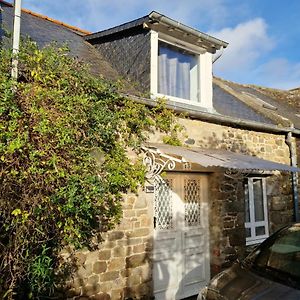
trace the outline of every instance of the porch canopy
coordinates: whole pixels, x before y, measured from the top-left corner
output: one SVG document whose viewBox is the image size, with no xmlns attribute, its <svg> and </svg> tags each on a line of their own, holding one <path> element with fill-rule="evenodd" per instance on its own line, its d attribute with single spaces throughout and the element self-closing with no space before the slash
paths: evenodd
<svg viewBox="0 0 300 300">
<path fill-rule="evenodd" d="M 216 167 L 230 169 L 253 171 L 259 170 L 260 171 L 276 171 L 300 172 L 300 168 L 289 166 L 291 165 L 282 164 L 248 155 L 240 154 L 225 150 L 205 149 L 197 147 L 192 147 L 174 146 L 157 143 L 149 143 L 144 148 L 144 150 L 152 155 L 158 156 L 173 161 L 184 163 L 196 163 L 203 167 Z"/>
</svg>

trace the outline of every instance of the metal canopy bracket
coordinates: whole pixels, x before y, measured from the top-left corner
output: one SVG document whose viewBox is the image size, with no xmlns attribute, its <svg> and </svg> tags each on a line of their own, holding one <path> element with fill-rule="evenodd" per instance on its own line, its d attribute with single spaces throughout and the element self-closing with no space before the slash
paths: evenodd
<svg viewBox="0 0 300 300">
<path fill-rule="evenodd" d="M 162 181 L 161 173 L 162 173 L 164 169 L 169 170 L 174 170 L 176 163 L 189 163 L 183 158 L 180 159 L 167 154 L 165 154 L 155 147 L 142 147 L 142 149 L 145 155 L 143 159 L 143 163 L 146 167 L 147 172 L 146 173 L 146 178 L 149 182 L 153 184 L 156 181 Z"/>
</svg>

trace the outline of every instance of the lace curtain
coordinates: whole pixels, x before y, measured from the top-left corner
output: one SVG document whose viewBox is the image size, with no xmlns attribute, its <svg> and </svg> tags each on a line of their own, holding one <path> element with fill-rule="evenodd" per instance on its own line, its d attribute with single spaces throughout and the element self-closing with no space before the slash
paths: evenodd
<svg viewBox="0 0 300 300">
<path fill-rule="evenodd" d="M 158 92 L 162 94 L 176 97 L 186 99 L 190 99 L 191 97 L 190 93 L 191 71 L 192 69 L 197 63 L 195 55 L 188 53 L 185 51 L 168 44 L 161 42 L 159 44 L 158 71 Z"/>
</svg>

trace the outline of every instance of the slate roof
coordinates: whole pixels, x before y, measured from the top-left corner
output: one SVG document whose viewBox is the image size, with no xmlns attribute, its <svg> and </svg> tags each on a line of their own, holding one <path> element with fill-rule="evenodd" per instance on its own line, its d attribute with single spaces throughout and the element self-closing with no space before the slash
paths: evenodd
<svg viewBox="0 0 300 300">
<path fill-rule="evenodd" d="M 213 104 L 216 111 L 222 115 L 229 116 L 242 119 L 269 124 L 275 124 L 275 123 L 262 114 L 259 113 L 250 107 L 246 104 L 240 101 L 239 98 L 227 92 L 214 82 L 213 85 Z"/>
<path fill-rule="evenodd" d="M 232 96 L 239 99 L 238 101 L 241 102 L 246 103 L 248 107 L 255 111 L 257 115 L 263 116 L 270 120 L 274 124 L 282 126 L 293 127 L 300 130 L 300 89 L 295 89 L 290 91 L 286 91 L 273 89 L 251 85 L 244 85 L 232 82 L 217 78 L 214 78 L 215 85 L 225 90 Z M 247 119 L 252 119 L 251 114 L 248 113 L 245 117 Z M 230 114 L 230 111 L 225 113 Z"/>
<path fill-rule="evenodd" d="M 244 127 L 246 126 L 241 120 L 249 121 L 281 127 L 288 128 L 294 125 L 296 129 L 300 129 L 300 90 L 288 91 L 281 91 L 259 87 L 242 85 L 227 81 L 218 78 L 214 78 L 213 86 L 214 92 L 213 101 L 216 115 L 224 116 L 231 120 L 235 120 Z M 86 35 L 86 31 L 77 28 L 27 10 L 23 10 L 21 24 L 22 36 L 30 36 L 32 40 L 36 41 L 41 47 L 55 40 L 59 44 L 68 44 L 72 55 L 91 65 L 91 70 L 109 80 L 115 80 L 120 79 L 118 72 L 106 61 L 94 46 L 87 42 L 85 38 L 88 40 L 95 37 L 100 38 L 99 33 L 90 35 Z M 0 4 L 2 11 L 0 9 L 0 42 L 3 38 L 5 44 L 10 43 L 10 39 L 4 35 L 2 28 L 11 32 L 13 21 L 13 7 L 7 2 L 0 0 Z M 129 84 L 124 86 L 126 94 L 139 95 Z M 128 26 L 132 26 L 136 23 L 129 22 L 130 24 L 123 24 L 119 29 Z M 143 22 L 145 17 L 132 22 Z M 192 111 L 196 107 L 185 106 Z M 113 28 L 114 32 L 118 27 Z M 176 110 L 176 103 L 174 107 Z"/>
<path fill-rule="evenodd" d="M 71 55 L 78 58 L 86 63 L 90 64 L 92 72 L 99 74 L 110 80 L 115 80 L 119 78 L 117 71 L 112 68 L 108 62 L 104 60 L 101 54 L 90 44 L 84 40 L 82 36 L 88 32 L 63 23 L 38 14 L 33 13 L 27 10 L 22 10 L 21 21 L 21 34 L 23 37 L 28 36 L 42 47 L 54 41 L 61 45 L 67 44 L 69 46 Z M 0 1 L 2 11 L 0 20 L 2 27 L 5 31 L 12 32 L 13 28 L 13 19 L 14 9 L 8 2 Z M 10 44 L 10 39 L 3 36 L 4 34 L 2 29 L 2 38 L 5 44 Z"/>
<path fill-rule="evenodd" d="M 273 101 L 275 106 L 277 105 L 281 112 L 285 114 L 295 125 L 295 127 L 300 128 L 300 88 L 293 89 L 288 91 L 282 90 L 273 89 L 262 87 L 252 86 L 251 88 L 255 90 L 261 94 L 261 95 L 265 96 Z"/>
</svg>

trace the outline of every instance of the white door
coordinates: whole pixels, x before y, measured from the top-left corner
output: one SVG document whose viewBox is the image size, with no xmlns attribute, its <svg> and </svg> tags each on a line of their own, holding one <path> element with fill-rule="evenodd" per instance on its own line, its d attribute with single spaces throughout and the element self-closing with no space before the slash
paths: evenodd
<svg viewBox="0 0 300 300">
<path fill-rule="evenodd" d="M 209 265 L 209 255 L 207 194 L 207 177 L 203 175 L 189 173 L 187 174 L 182 173 L 178 174 L 170 174 L 165 177 L 163 182 L 157 182 L 155 187 L 154 212 L 154 245 L 153 268 L 154 295 L 156 300 L 167 300 L 182 299 L 197 294 L 200 288 L 204 286 L 210 278 Z"/>
</svg>

